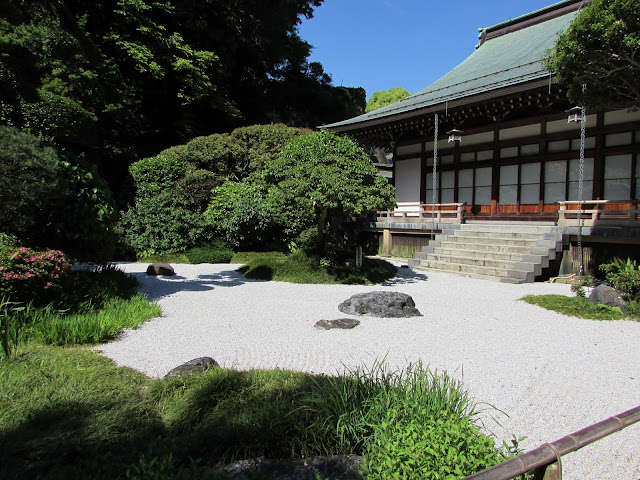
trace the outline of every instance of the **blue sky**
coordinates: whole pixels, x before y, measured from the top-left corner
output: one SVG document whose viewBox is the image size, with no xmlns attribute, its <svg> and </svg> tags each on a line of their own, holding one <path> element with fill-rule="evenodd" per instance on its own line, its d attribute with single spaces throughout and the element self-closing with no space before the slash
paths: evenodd
<svg viewBox="0 0 640 480">
<path fill-rule="evenodd" d="M 457 0 L 444 1 L 434 0 L 325 0 L 316 10 L 312 19 L 303 19 L 299 29 L 300 36 L 314 47 L 309 61 L 321 62 L 326 72 L 332 76 L 334 85 L 365 88 L 368 98 L 376 91 L 402 86 L 411 93 L 417 92 L 439 78 L 461 62 L 475 50 L 479 27 L 487 27 L 557 3 L 553 0 Z"/>
</svg>

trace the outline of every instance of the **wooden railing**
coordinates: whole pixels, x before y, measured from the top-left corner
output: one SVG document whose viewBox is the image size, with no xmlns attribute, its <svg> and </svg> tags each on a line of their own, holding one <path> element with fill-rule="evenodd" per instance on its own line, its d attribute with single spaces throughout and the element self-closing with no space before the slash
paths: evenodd
<svg viewBox="0 0 640 480">
<path fill-rule="evenodd" d="M 620 224 L 637 224 L 639 216 L 638 201 L 626 202 L 615 202 L 607 200 L 586 200 L 581 202 L 577 201 L 560 201 L 558 213 L 558 226 L 578 226 L 578 212 L 580 212 L 580 223 L 584 226 L 590 227 L 599 222 L 606 222 Z M 610 208 L 621 203 L 629 205 L 629 208 Z"/>
<path fill-rule="evenodd" d="M 640 406 L 612 417 L 564 437 L 554 442 L 545 444 L 531 451 L 512 458 L 500 464 L 467 477 L 461 480 L 509 480 L 529 472 L 534 472 L 534 480 L 562 480 L 562 466 L 561 457 L 577 450 L 635 423 L 640 421 Z"/>
<path fill-rule="evenodd" d="M 433 221 L 434 217 L 437 223 L 464 223 L 464 208 L 465 203 L 454 203 L 424 204 L 417 202 L 398 202 L 396 209 L 386 211 L 378 212 L 378 221 L 390 223 L 392 222 L 407 223 L 415 222 L 422 223 Z"/>
</svg>

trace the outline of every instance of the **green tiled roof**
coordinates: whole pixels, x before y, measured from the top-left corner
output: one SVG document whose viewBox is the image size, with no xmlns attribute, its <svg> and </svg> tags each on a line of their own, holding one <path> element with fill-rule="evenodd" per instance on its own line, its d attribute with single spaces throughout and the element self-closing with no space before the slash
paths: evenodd
<svg viewBox="0 0 640 480">
<path fill-rule="evenodd" d="M 573 11 L 530 25 L 523 23 L 524 28 L 518 29 L 518 22 L 531 22 L 532 18 L 576 3 L 576 0 L 567 0 L 524 16 L 487 28 L 488 38 L 464 61 L 445 75 L 424 89 L 398 102 L 354 118 L 324 126 L 325 128 L 352 127 L 357 128 L 360 123 L 381 119 L 393 120 L 394 115 L 403 114 L 453 100 L 546 77 L 551 74 L 542 67 L 541 60 L 547 50 L 553 47 L 559 33 L 567 28 L 577 12 Z M 499 35 L 499 29 L 505 29 L 506 33 Z"/>
</svg>

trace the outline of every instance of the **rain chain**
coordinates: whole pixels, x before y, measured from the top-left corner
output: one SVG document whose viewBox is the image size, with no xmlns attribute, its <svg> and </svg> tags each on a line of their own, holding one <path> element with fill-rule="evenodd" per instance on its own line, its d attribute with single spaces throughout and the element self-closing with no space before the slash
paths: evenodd
<svg viewBox="0 0 640 480">
<path fill-rule="evenodd" d="M 436 112 L 434 123 L 434 155 L 433 162 L 432 185 L 432 221 L 431 238 L 434 239 L 435 223 L 436 186 L 436 172 L 437 159 L 438 137 L 438 115 Z"/>
</svg>

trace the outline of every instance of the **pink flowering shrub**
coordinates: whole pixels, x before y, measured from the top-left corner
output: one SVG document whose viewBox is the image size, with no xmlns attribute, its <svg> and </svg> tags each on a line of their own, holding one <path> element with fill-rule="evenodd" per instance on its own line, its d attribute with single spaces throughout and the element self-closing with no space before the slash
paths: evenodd
<svg viewBox="0 0 640 480">
<path fill-rule="evenodd" d="M 11 247 L 0 249 L 0 297 L 8 298 L 13 301 L 24 302 L 41 299 L 47 297 L 51 291 L 59 289 L 63 280 L 68 274 L 70 267 L 70 263 L 62 252 L 58 250 L 52 250 L 39 252 L 22 247 L 17 248 Z"/>
</svg>

